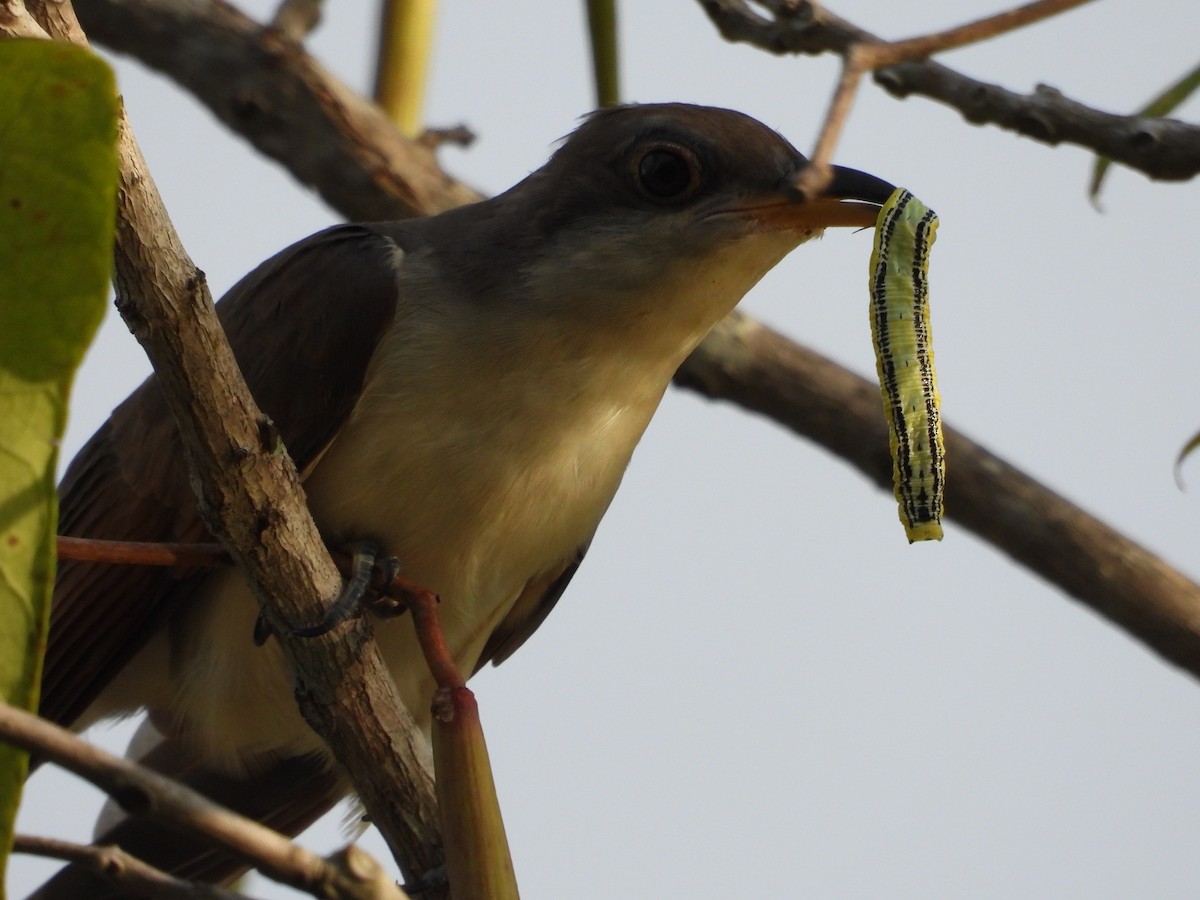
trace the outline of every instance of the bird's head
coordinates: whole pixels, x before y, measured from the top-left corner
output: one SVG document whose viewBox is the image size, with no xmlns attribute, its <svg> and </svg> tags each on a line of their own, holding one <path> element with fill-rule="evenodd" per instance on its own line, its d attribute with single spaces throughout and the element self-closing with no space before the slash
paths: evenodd
<svg viewBox="0 0 1200 900">
<path fill-rule="evenodd" d="M 761 244 L 771 259 L 766 269 L 795 246 L 831 226 L 870 227 L 894 187 L 883 180 L 852 169 L 834 166 L 832 183 L 821 197 L 805 197 L 796 184 L 808 160 L 779 134 L 749 116 L 730 110 L 679 104 L 622 106 L 592 113 L 534 177 L 541 208 L 531 211 L 543 233 L 554 235 L 558 247 L 580 247 L 579 254 L 618 253 L 623 263 L 605 259 L 599 267 L 632 274 L 638 262 L 650 272 L 661 272 L 670 259 L 691 265 L 696 257 L 708 257 L 731 245 Z"/>
<path fill-rule="evenodd" d="M 822 196 L 806 197 L 796 183 L 808 160 L 782 136 L 751 117 L 731 110 L 679 104 L 654 104 L 611 108 L 591 114 L 545 165 L 513 190 L 525 207 L 529 228 L 541 236 L 527 278 L 572 286 L 576 307 L 588 304 L 579 292 L 605 298 L 601 311 L 620 308 L 624 296 L 644 315 L 675 301 L 709 327 L 734 306 L 756 281 L 797 245 L 833 226 L 870 227 L 894 188 L 889 182 L 852 169 L 833 166 L 833 180 Z"/>
</svg>

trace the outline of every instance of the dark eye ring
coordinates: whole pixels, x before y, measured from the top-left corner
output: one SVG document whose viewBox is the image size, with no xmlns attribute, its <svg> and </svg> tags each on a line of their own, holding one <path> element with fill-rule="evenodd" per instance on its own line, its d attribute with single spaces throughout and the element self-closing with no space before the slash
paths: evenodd
<svg viewBox="0 0 1200 900">
<path fill-rule="evenodd" d="M 701 175 L 699 161 L 691 151 L 674 144 L 654 144 L 645 149 L 634 161 L 633 172 L 636 183 L 641 192 L 653 199 L 661 201 L 680 201 L 690 198 L 700 187 Z"/>
</svg>

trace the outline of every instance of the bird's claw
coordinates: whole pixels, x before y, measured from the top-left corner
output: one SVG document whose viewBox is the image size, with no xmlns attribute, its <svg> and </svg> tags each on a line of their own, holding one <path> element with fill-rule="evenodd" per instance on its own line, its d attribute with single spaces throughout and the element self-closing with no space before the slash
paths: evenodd
<svg viewBox="0 0 1200 900">
<path fill-rule="evenodd" d="M 364 540 L 354 543 L 350 573 L 342 592 L 327 611 L 321 622 L 313 626 L 295 627 L 291 629 L 294 636 L 307 638 L 324 635 L 360 610 L 371 584 L 375 565 L 381 551 L 378 545 L 372 541 Z"/>
<path fill-rule="evenodd" d="M 380 551 L 377 545 L 370 541 L 361 541 L 354 544 L 350 567 L 351 571 L 342 592 L 330 607 L 321 621 L 315 625 L 292 628 L 290 633 L 299 637 L 316 637 L 327 633 L 355 613 L 362 604 L 367 591 L 371 584 L 375 563 Z M 254 627 L 253 639 L 256 646 L 262 646 L 276 631 L 264 613 L 260 612 Z"/>
<path fill-rule="evenodd" d="M 363 608 L 384 619 L 393 618 L 407 611 L 409 596 L 429 593 L 424 588 L 401 577 L 402 562 L 395 556 L 382 557 L 379 545 L 365 540 L 354 543 L 349 577 L 342 592 L 318 624 L 290 629 L 292 635 L 305 638 L 317 637 L 327 633 Z M 261 612 L 254 627 L 254 642 L 261 647 L 274 633 L 274 628 Z"/>
</svg>

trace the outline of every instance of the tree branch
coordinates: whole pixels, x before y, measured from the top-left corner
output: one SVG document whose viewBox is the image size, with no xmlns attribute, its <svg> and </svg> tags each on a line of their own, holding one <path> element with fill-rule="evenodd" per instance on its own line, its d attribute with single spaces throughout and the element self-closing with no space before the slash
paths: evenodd
<svg viewBox="0 0 1200 900">
<path fill-rule="evenodd" d="M 834 148 L 851 110 L 863 74 L 903 62 L 921 60 L 931 54 L 981 41 L 1027 25 L 1090 1 L 1086 0 L 1036 0 L 1031 3 L 949 29 L 899 41 L 863 40 L 854 42 L 843 51 L 842 72 L 808 165 L 795 182 L 797 188 L 806 196 L 816 196 L 827 187 L 832 176 L 830 165 Z"/>
<path fill-rule="evenodd" d="M 272 879 L 318 897 L 343 897 L 364 900 L 403 900 L 405 894 L 382 874 L 382 868 L 363 851 L 350 847 L 329 861 L 293 844 L 290 840 L 258 823 L 220 807 L 203 796 L 151 770 L 105 752 L 85 742 L 67 730 L 6 704 L 0 704 L 0 739 L 55 763 L 96 785 L 132 814 L 151 816 L 234 853 Z"/>
<path fill-rule="evenodd" d="M 116 846 L 82 845 L 62 840 L 19 834 L 13 838 L 13 852 L 60 860 L 86 869 L 106 879 L 130 896 L 152 898 L 159 900 L 245 900 L 244 895 L 214 885 L 185 881 L 147 864 Z"/>
<path fill-rule="evenodd" d="M 59 560 L 66 559 L 111 564 L 175 567 L 206 567 L 232 565 L 233 561 L 219 543 L 154 542 L 134 542 L 84 538 L 59 535 L 56 540 L 56 555 Z"/>
<path fill-rule="evenodd" d="M 263 440 L 265 419 L 248 391 L 220 327 L 205 280 L 188 257 L 168 217 L 125 118 L 119 124 L 120 177 L 115 258 L 116 305 L 154 365 L 181 431 L 204 521 L 242 567 L 273 624 L 319 620 L 342 584 L 314 524 L 291 459 Z M 297 680 L 296 693 L 301 711 L 348 772 L 368 812 L 408 877 L 416 881 L 443 863 L 427 743 L 403 705 L 375 645 L 368 620 L 360 616 L 323 637 L 302 641 L 282 627 L 275 628 Z M 28 2 L 35 19 L 55 38 L 86 44 L 69 2 Z"/>
<path fill-rule="evenodd" d="M 1117 115 L 1100 111 L 1068 98 L 1053 88 L 1040 85 L 1032 94 L 1024 95 L 969 77 L 940 64 L 928 61 L 903 63 L 876 71 L 875 81 L 895 96 L 922 95 L 956 108 L 972 124 L 992 124 L 1048 144 L 1069 143 L 1085 147 L 1158 180 L 1187 180 L 1200 173 L 1200 127 L 1170 119 Z M 787 3 L 776 0 L 759 4 L 773 12 L 773 18 L 759 13 L 745 0 L 698 0 L 726 40 L 749 43 L 775 54 L 845 54 L 854 43 L 880 40 L 867 31 L 807 2 Z"/>
<path fill-rule="evenodd" d="M 227 4 L 200 0 L 78 0 L 75 5 L 88 36 L 120 53 L 128 53 L 183 85 L 229 128 L 247 139 L 263 154 L 282 163 L 302 184 L 314 188 L 328 203 L 354 221 L 377 221 L 438 212 L 479 199 L 479 194 L 440 171 L 430 147 L 405 138 L 376 105 L 345 86 L 283 32 L 261 26 Z"/>
<path fill-rule="evenodd" d="M 1183 669 L 1200 677 L 1200 587 L 1157 557 L 951 428 L 945 427 L 946 456 L 953 462 L 946 493 L 946 516 L 973 531 Z M 727 400 L 769 417 L 847 460 L 882 488 L 892 491 L 892 464 L 878 386 L 736 311 L 716 328 L 676 375 L 676 382 L 712 398 Z"/>
<path fill-rule="evenodd" d="M 967 121 L 976 124 L 992 124 L 1050 145 L 1068 143 L 1087 148 L 1160 181 L 1186 181 L 1200 174 L 1200 127 L 1170 118 L 1154 118 L 1115 114 L 1097 110 L 1065 96 L 1053 87 L 1039 84 L 1031 94 L 1020 94 L 994 84 L 969 79 L 940 64 L 929 62 L 902 64 L 878 71 L 874 79 L 892 95 L 902 98 L 914 94 L 936 99 L 958 110 Z"/>
</svg>

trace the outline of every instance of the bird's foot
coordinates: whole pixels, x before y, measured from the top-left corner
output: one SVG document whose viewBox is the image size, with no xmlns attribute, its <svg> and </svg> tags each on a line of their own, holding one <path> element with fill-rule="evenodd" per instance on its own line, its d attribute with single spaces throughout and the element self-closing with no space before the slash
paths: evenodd
<svg viewBox="0 0 1200 900">
<path fill-rule="evenodd" d="M 349 575 L 342 592 L 329 608 L 321 621 L 317 625 L 291 628 L 292 634 L 298 637 L 317 637 L 325 634 L 359 611 L 370 588 L 377 561 L 382 553 L 379 546 L 369 539 L 353 543 Z"/>
<path fill-rule="evenodd" d="M 410 609 L 414 601 L 422 597 L 428 597 L 435 603 L 440 602 L 436 594 L 419 584 L 403 576 L 401 562 L 396 556 L 390 556 L 376 561 L 372 574 L 371 591 L 363 600 L 363 606 L 382 619 L 392 618 L 401 615 Z"/>
<path fill-rule="evenodd" d="M 393 618 L 406 612 L 415 597 L 433 595 L 430 591 L 402 576 L 400 560 L 394 556 L 383 556 L 378 545 L 372 541 L 364 540 L 353 543 L 346 585 L 320 622 L 314 625 L 292 628 L 290 633 L 299 637 L 316 637 L 327 633 L 363 608 L 382 618 Z M 266 618 L 260 613 L 255 625 L 254 638 L 256 645 L 262 645 L 275 631 Z"/>
<path fill-rule="evenodd" d="M 447 865 L 443 864 L 425 873 L 417 882 L 405 883 L 402 887 L 405 893 L 413 897 L 418 897 L 422 894 L 430 891 L 443 892 L 449 885 Z"/>
</svg>

